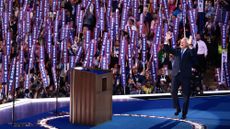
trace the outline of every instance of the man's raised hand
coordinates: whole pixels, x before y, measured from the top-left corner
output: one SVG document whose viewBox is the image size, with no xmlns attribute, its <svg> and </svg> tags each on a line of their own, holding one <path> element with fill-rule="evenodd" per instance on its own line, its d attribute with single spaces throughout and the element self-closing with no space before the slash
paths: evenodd
<svg viewBox="0 0 230 129">
<path fill-rule="evenodd" d="M 191 35 L 188 40 L 188 45 L 192 45 L 192 43 L 193 37 Z"/>
</svg>

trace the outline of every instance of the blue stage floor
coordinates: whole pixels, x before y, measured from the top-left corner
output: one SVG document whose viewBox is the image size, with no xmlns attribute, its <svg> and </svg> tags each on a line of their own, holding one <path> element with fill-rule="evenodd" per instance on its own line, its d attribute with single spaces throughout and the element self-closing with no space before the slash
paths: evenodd
<svg viewBox="0 0 230 129">
<path fill-rule="evenodd" d="M 73 125 L 69 123 L 69 118 L 67 117 L 52 120 L 48 122 L 48 125 L 58 128 L 63 129 L 91 129 L 89 128 L 96 129 L 192 129 L 193 127 L 188 123 L 181 121 L 166 119 L 164 118 L 177 118 L 173 115 L 174 113 L 174 109 L 172 109 L 172 104 L 171 99 L 146 100 L 138 99 L 134 100 L 133 99 L 126 101 L 113 101 L 113 114 L 139 114 L 146 115 L 145 117 L 135 116 L 113 116 L 112 120 L 100 125 L 92 127 L 93 126 Z M 204 125 L 209 129 L 230 129 L 230 96 L 227 95 L 223 96 L 201 97 L 193 98 L 191 99 L 189 112 L 187 118 L 187 120 L 195 122 Z M 52 113 L 48 112 L 18 121 L 19 122 L 29 122 L 34 125 L 30 127 L 17 127 L 17 129 L 28 129 L 32 128 L 39 129 L 43 129 L 36 123 L 43 118 L 49 117 L 54 115 Z M 9 124 L 0 125 L 0 129 L 10 129 L 14 127 Z M 68 112 L 69 107 L 64 107 L 59 111 Z M 163 116 L 163 118 L 152 118 L 148 116 Z M 1 119 L 4 119 L 4 116 L 0 116 Z"/>
</svg>

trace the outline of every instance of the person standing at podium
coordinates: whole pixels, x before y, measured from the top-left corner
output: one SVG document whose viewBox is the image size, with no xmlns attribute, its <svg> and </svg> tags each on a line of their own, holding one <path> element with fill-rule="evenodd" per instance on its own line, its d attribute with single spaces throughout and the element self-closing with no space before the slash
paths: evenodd
<svg viewBox="0 0 230 129">
<path fill-rule="evenodd" d="M 117 94 L 115 95 L 119 94 L 120 95 L 124 93 L 123 88 L 121 84 L 121 76 L 119 71 L 120 67 L 118 64 L 115 64 L 113 69 L 112 70 L 114 82 L 113 85 L 113 94 Z"/>
<path fill-rule="evenodd" d="M 176 75 L 172 77 L 172 93 L 171 91 L 173 102 L 174 107 L 176 110 L 175 115 L 177 116 L 181 112 L 181 108 L 179 103 L 178 94 L 178 90 L 181 85 L 182 88 L 182 93 L 184 102 L 183 105 L 182 115 L 181 119 L 186 119 L 186 116 L 188 112 L 189 102 L 191 89 L 190 87 L 190 83 L 192 75 L 192 69 L 195 65 L 196 59 L 196 54 L 195 49 L 193 49 L 192 41 L 192 37 L 190 36 L 189 40 L 185 37 L 180 40 L 180 44 L 179 48 L 171 48 L 169 42 L 169 41 L 172 37 L 172 36 L 171 32 L 168 32 L 165 37 L 166 41 L 165 40 L 164 47 L 165 51 L 170 53 L 174 55 L 175 59 L 179 59 L 178 60 L 174 60 L 173 64 L 178 64 L 178 67 L 177 67 L 173 65 L 172 70 L 172 75 Z"/>
</svg>

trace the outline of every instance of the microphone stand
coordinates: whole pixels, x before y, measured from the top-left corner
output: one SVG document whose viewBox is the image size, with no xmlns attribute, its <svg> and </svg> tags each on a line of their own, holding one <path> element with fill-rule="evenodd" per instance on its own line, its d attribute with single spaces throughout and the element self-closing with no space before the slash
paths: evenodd
<svg viewBox="0 0 230 129">
<path fill-rule="evenodd" d="M 60 115 L 59 114 L 58 110 L 58 106 L 59 108 L 58 103 L 59 89 L 60 85 L 60 81 L 61 67 L 62 53 L 61 51 L 61 55 L 58 63 L 59 63 L 58 67 L 57 68 L 57 75 L 56 73 L 57 81 L 56 94 L 56 105 L 55 109 L 56 107 L 55 112 L 56 116 Z M 61 45 L 61 44 L 62 43 L 58 44 Z M 60 47 L 61 49 L 61 46 Z"/>
<path fill-rule="evenodd" d="M 13 94 L 11 91 L 13 99 L 12 104 L 13 104 L 12 107 L 12 126 L 15 126 L 13 127 L 17 126 L 15 120 L 16 120 L 15 117 L 15 101 L 16 97 L 15 99 L 15 94 L 16 86 L 15 88 L 16 80 L 16 62 L 15 65 L 14 63 L 15 67 L 13 70 L 14 73 L 13 78 L 14 76 L 13 81 Z M 12 59 L 16 58 L 17 57 L 13 57 Z M 9 83 L 8 84 L 9 86 Z"/>
<path fill-rule="evenodd" d="M 58 116 L 59 115 L 58 110 L 58 97 L 59 93 L 60 79 L 60 69 L 58 65 L 57 72 L 58 70 L 57 75 L 57 81 L 56 94 L 56 105 L 55 114 Z"/>
<path fill-rule="evenodd" d="M 13 94 L 13 101 L 12 114 L 12 126 L 15 126 L 15 89 L 16 91 L 15 86 L 15 81 L 14 84 L 13 89 L 14 87 Z M 14 72 L 14 77 L 15 75 L 15 74 Z M 15 72 L 15 70 L 13 71 Z"/>
<path fill-rule="evenodd" d="M 16 91 L 15 93 L 16 89 L 16 85 L 15 87 L 16 83 L 16 62 L 15 65 L 14 73 L 14 77 L 13 81 L 14 79 L 13 84 L 13 94 L 12 92 L 13 97 L 13 101 L 11 102 L 13 102 L 12 109 L 12 126 L 15 127 L 29 127 L 33 126 L 33 124 L 29 122 L 18 123 L 16 122 L 15 113 L 15 108 L 16 110 L 15 106 L 15 102 L 16 98 L 15 95 Z M 15 56 L 14 58 L 16 58 Z"/>
</svg>

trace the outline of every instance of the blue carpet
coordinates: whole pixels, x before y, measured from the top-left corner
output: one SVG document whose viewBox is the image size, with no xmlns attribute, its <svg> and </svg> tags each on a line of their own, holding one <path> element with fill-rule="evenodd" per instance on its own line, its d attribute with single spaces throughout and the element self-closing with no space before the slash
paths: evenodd
<svg viewBox="0 0 230 129">
<path fill-rule="evenodd" d="M 187 119 L 196 122 L 204 124 L 209 129 L 230 129 L 230 96 L 215 96 L 211 97 L 192 98 L 190 102 L 190 107 Z M 151 118 L 129 117 L 117 116 L 113 116 L 112 120 L 97 126 L 91 127 L 93 126 L 73 125 L 69 123 L 69 118 L 63 118 L 50 121 L 49 124 L 58 128 L 65 129 L 119 129 L 160 129 L 190 129 L 192 125 L 186 124 L 188 123 L 174 121 L 163 119 L 156 118 L 156 119 Z M 172 104 L 171 99 L 160 99 L 158 100 L 137 100 L 118 102 L 113 102 L 113 113 L 116 114 L 124 113 L 133 114 L 142 114 L 160 116 L 173 117 L 174 109 L 172 109 Z M 42 128 L 37 125 L 36 126 L 37 120 L 46 117 L 53 115 L 49 113 L 43 113 L 43 114 L 28 118 L 18 121 L 19 122 L 30 122 L 35 125 L 31 127 L 23 127 L 23 129 L 27 128 L 40 129 Z M 13 127 L 8 124 L 3 124 L 5 125 L 0 125 L 0 129 L 10 129 Z M 68 111 L 70 108 L 66 107 L 59 110 Z M 22 129 L 21 127 L 17 129 Z"/>
<path fill-rule="evenodd" d="M 70 119 L 66 118 L 63 118 L 51 121 L 49 124 L 54 126 L 58 128 L 73 129 L 160 129 L 173 129 L 171 128 L 180 129 L 190 129 L 193 127 L 189 125 L 189 124 L 181 122 L 174 121 L 161 119 L 152 119 L 146 118 L 122 117 L 118 116 L 120 117 L 113 117 L 112 120 L 100 125 L 93 127 L 81 127 L 83 126 L 69 124 L 68 120 Z"/>
</svg>

